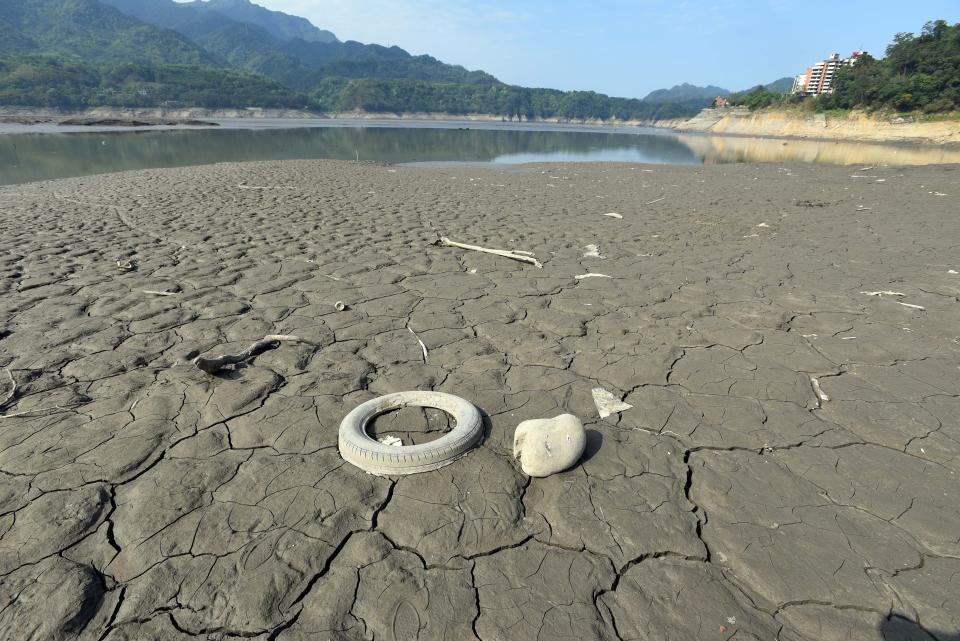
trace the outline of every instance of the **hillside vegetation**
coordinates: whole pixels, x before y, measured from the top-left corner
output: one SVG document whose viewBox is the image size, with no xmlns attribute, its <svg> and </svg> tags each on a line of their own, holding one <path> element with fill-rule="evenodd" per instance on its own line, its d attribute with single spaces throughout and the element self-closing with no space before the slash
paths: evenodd
<svg viewBox="0 0 960 641">
<path fill-rule="evenodd" d="M 0 105 L 81 108 L 99 106 L 128 107 L 195 106 L 213 108 L 226 108 L 238 106 L 273 108 L 303 108 L 309 104 L 309 99 L 290 90 L 276 82 L 262 76 L 193 65 L 124 64 L 104 68 L 40 56 L 0 57 Z"/>
<path fill-rule="evenodd" d="M 933 114 L 960 110 L 960 24 L 951 25 L 941 19 L 926 23 L 919 35 L 908 33 L 898 33 L 881 60 L 867 55 L 861 57 L 854 66 L 842 68 L 837 74 L 834 93 L 815 97 L 785 96 L 762 87 L 729 96 L 732 104 L 746 106 L 753 110 L 767 107 L 799 106 L 806 109 L 821 111 L 835 109 L 863 109 L 869 111 L 923 112 Z"/>
</svg>

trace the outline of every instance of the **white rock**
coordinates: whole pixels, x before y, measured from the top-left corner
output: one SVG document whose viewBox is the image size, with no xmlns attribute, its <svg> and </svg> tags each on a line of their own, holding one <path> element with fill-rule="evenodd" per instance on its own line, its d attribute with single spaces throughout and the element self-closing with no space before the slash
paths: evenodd
<svg viewBox="0 0 960 641">
<path fill-rule="evenodd" d="M 551 419 L 535 419 L 521 422 L 515 430 L 513 450 L 514 457 L 519 459 L 523 472 L 532 477 L 545 477 L 569 468 L 577 462 L 584 452 L 586 441 L 586 434 L 580 419 L 570 414 L 564 414 Z"/>
</svg>

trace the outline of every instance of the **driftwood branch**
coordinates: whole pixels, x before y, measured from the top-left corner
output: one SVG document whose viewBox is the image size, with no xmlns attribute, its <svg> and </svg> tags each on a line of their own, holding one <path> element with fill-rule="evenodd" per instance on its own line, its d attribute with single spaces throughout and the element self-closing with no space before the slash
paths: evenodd
<svg viewBox="0 0 960 641">
<path fill-rule="evenodd" d="M 18 386 L 16 381 L 10 368 L 8 366 L 5 370 L 10 380 L 12 386 L 4 399 L 0 400 L 0 409 L 5 408 L 14 398 Z"/>
<path fill-rule="evenodd" d="M 447 246 L 485 253 L 491 254 L 531 264 L 538 268 L 544 267 L 541 262 L 534 258 L 530 252 L 520 251 L 512 251 L 486 248 L 478 246 L 461 243 L 453 241 L 446 237 L 441 236 L 439 242 L 441 246 Z"/>
<path fill-rule="evenodd" d="M 58 405 L 50 407 L 40 408 L 18 412 L 5 414 L 0 414 L 0 420 L 31 415 L 46 412 L 63 411 L 67 411 L 82 404 L 78 402 L 70 405 Z"/>
<path fill-rule="evenodd" d="M 201 370 L 209 374 L 214 374 L 227 365 L 234 365 L 244 362 L 266 350 L 276 348 L 280 342 L 300 342 L 312 345 L 316 344 L 299 337 L 291 335 L 267 335 L 262 339 L 255 342 L 246 349 L 236 354 L 230 354 L 214 357 L 197 356 L 192 362 Z"/>
<path fill-rule="evenodd" d="M 426 346 L 424 343 L 412 328 L 408 324 L 407 328 L 410 332 L 415 338 L 418 342 L 420 346 L 422 352 L 424 363 L 428 363 L 428 351 Z"/>
</svg>

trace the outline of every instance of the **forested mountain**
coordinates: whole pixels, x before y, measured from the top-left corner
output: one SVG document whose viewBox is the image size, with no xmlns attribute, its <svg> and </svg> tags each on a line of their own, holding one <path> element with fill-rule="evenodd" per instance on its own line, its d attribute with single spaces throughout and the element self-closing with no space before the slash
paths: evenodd
<svg viewBox="0 0 960 641">
<path fill-rule="evenodd" d="M 495 78 L 483 72 L 470 72 L 459 66 L 445 64 L 429 56 L 413 56 L 401 48 L 354 42 L 340 42 L 329 32 L 321 31 L 304 19 L 278 14 L 299 21 L 300 28 L 278 29 L 279 19 L 271 14 L 276 14 L 244 0 L 215 0 L 178 3 L 171 0 L 102 0 L 131 16 L 160 27 L 175 30 L 209 52 L 229 62 L 232 66 L 268 76 L 293 88 L 302 90 L 314 85 L 322 78 L 334 76 L 353 78 L 369 77 L 386 78 L 406 78 L 452 82 L 498 82 Z M 306 38 L 299 34 L 308 30 L 304 23 L 317 32 Z M 330 34 L 327 39 L 316 34 Z"/>
<path fill-rule="evenodd" d="M 201 10 L 214 11 L 236 21 L 257 25 L 275 37 L 284 40 L 300 39 L 309 42 L 321 42 L 326 43 L 337 42 L 337 38 L 332 32 L 315 27 L 307 19 L 277 11 L 273 11 L 255 4 L 249 0 L 193 0 L 188 6 Z M 141 0 L 141 2 L 151 2 L 151 0 Z"/>
<path fill-rule="evenodd" d="M 673 118 L 692 115 L 712 99 L 718 88 L 707 88 L 708 100 L 686 92 L 682 101 L 666 96 L 654 101 L 616 98 L 588 91 L 572 92 L 511 86 L 482 71 L 471 71 L 424 55 L 414 56 L 400 48 L 340 40 L 300 18 L 266 10 L 246 0 L 215 0 L 178 3 L 171 0 L 0 0 L 0 104 L 54 106 L 74 108 L 101 105 L 128 106 L 190 105 L 210 107 L 275 106 L 334 111 L 481 113 L 521 119 L 554 118 L 584 120 Z"/>
<path fill-rule="evenodd" d="M 131 62 L 147 62 L 165 64 L 218 64 L 215 57 L 180 34 L 144 23 L 96 0 L 1 0 L 0 5 L 0 54 L 43 54 L 97 61 L 97 64 L 117 64 Z"/>
<path fill-rule="evenodd" d="M 710 85 L 702 87 L 686 83 L 675 86 L 669 89 L 662 89 L 651 92 L 643 100 L 647 102 L 664 103 L 676 103 L 687 102 L 693 100 L 702 102 L 706 101 L 711 102 L 718 96 L 725 96 L 731 93 L 729 90 L 719 87 Z"/>
<path fill-rule="evenodd" d="M 262 76 L 205 66 L 153 64 L 127 64 L 112 66 L 94 66 L 42 56 L 0 57 L 0 105 L 81 108 L 95 106 L 129 107 L 202 106 L 211 108 L 248 107 L 279 108 L 302 108 L 310 104 L 310 99 Z"/>
<path fill-rule="evenodd" d="M 792 90 L 794 83 L 794 77 L 784 77 L 770 83 L 764 85 L 764 90 L 771 92 L 785 94 Z"/>
</svg>

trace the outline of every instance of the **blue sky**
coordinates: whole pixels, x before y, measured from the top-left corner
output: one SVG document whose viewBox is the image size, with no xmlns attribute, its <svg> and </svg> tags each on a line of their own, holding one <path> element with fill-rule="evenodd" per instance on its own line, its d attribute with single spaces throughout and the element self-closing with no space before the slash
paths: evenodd
<svg viewBox="0 0 960 641">
<path fill-rule="evenodd" d="M 736 90 L 799 73 L 834 50 L 846 55 L 859 48 L 880 56 L 897 31 L 919 32 L 925 21 L 938 18 L 960 23 L 960 0 L 615 0 L 580 2 L 569 0 L 254 0 L 258 4 L 309 18 L 317 26 L 332 30 L 340 38 L 400 46 L 415 54 L 428 53 L 445 61 L 485 70 L 512 84 L 565 89 L 590 89 L 618 96 L 642 97 L 652 90 L 684 82 L 702 85 L 713 84 Z"/>
</svg>

